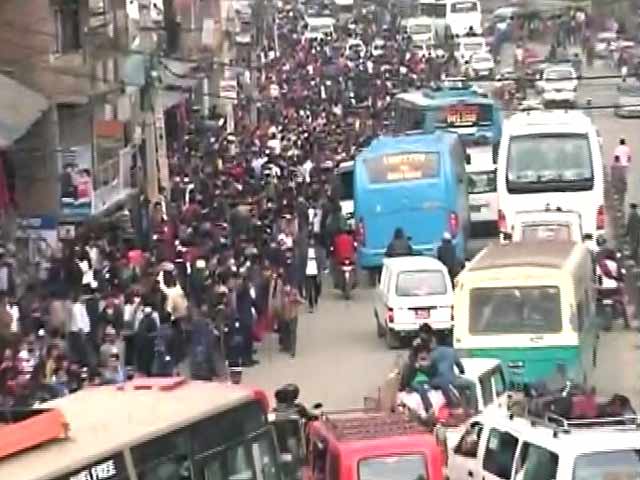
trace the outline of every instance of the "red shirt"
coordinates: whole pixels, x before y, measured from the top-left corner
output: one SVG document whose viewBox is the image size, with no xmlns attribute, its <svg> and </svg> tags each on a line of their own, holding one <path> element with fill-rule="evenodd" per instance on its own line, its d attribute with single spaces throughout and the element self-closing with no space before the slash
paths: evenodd
<svg viewBox="0 0 640 480">
<path fill-rule="evenodd" d="M 334 239 L 333 245 L 334 249 L 334 255 L 336 262 L 341 263 L 346 260 L 352 261 L 353 262 L 355 258 L 355 249 L 354 240 L 353 236 L 346 233 L 342 233 L 337 235 Z"/>
</svg>

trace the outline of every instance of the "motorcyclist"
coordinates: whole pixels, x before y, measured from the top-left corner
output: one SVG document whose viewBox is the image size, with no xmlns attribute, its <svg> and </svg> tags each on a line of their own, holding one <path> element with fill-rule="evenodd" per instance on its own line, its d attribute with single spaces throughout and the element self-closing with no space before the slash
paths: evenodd
<svg viewBox="0 0 640 480">
<path fill-rule="evenodd" d="M 394 257 L 409 256 L 413 254 L 413 249 L 408 238 L 406 237 L 404 232 L 402 228 L 397 227 L 394 232 L 393 238 L 387 247 L 385 254 L 386 257 Z"/>
<path fill-rule="evenodd" d="M 339 276 L 340 266 L 346 263 L 355 264 L 356 251 L 355 244 L 355 238 L 352 229 L 349 225 L 343 225 L 333 240 L 332 247 L 332 267 L 334 286 L 339 287 L 341 283 L 341 279 Z"/>
<path fill-rule="evenodd" d="M 618 312 L 620 312 L 623 318 L 625 329 L 630 327 L 625 301 L 624 275 L 616 251 L 608 247 L 604 236 L 599 236 L 596 242 L 599 248 L 596 257 L 597 294 L 599 300 L 612 300 Z"/>
</svg>

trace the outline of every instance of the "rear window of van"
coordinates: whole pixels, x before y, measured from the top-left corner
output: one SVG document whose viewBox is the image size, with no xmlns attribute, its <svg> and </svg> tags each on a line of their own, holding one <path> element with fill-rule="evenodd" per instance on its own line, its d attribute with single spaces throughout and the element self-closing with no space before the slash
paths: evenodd
<svg viewBox="0 0 640 480">
<path fill-rule="evenodd" d="M 399 273 L 396 286 L 396 295 L 403 297 L 413 297 L 433 295 L 442 295 L 447 293 L 447 285 L 443 272 L 436 270 L 424 270 L 422 271 L 407 271 Z"/>
<path fill-rule="evenodd" d="M 416 454 L 414 455 L 405 455 L 378 457 L 374 457 L 361 460 L 358 465 L 358 480 L 427 480 L 428 478 L 425 461 L 422 455 Z"/>
</svg>

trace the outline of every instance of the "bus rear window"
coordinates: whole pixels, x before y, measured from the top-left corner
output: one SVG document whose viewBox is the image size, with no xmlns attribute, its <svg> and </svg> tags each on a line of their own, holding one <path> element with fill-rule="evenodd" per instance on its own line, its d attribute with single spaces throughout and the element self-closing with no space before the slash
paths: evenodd
<svg viewBox="0 0 640 480">
<path fill-rule="evenodd" d="M 560 299 L 560 293 L 558 287 L 542 286 L 534 287 L 478 288 L 470 290 L 469 330 L 471 334 L 481 335 L 504 334 L 548 334 L 562 332 L 562 323 Z"/>
<path fill-rule="evenodd" d="M 365 161 L 365 166 L 370 183 L 374 184 L 402 182 L 434 178 L 438 177 L 440 168 L 440 158 L 438 153 L 432 152 L 422 152 L 420 153 L 402 153 L 386 155 L 369 159 Z"/>
<path fill-rule="evenodd" d="M 358 480 L 427 480 L 428 478 L 425 461 L 422 455 L 410 455 L 377 457 L 361 460 L 358 465 Z"/>
</svg>

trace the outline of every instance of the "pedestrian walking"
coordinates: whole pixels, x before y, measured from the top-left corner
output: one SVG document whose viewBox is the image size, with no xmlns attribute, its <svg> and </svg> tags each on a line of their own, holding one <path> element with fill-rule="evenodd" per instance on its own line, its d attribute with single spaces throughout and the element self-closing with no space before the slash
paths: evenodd
<svg viewBox="0 0 640 480">
<path fill-rule="evenodd" d="M 629 213 L 627 223 L 626 235 L 629 242 L 631 259 L 636 262 L 638 261 L 638 255 L 640 247 L 640 215 L 638 212 L 638 205 L 632 202 L 629 206 Z"/>
<path fill-rule="evenodd" d="M 319 268 L 319 258 L 318 256 L 314 237 L 310 237 L 309 241 L 308 252 L 305 275 L 305 291 L 310 313 L 314 311 L 318 303 L 320 288 L 320 281 L 319 274 L 321 270 Z"/>
<path fill-rule="evenodd" d="M 626 167 L 622 164 L 619 155 L 614 155 L 614 161 L 611 167 L 611 180 L 612 192 L 617 205 L 622 206 L 624 204 L 627 188 Z"/>
<path fill-rule="evenodd" d="M 298 320 L 299 306 L 305 302 L 300 296 L 298 291 L 290 283 L 283 286 L 282 297 L 282 317 L 280 328 L 280 341 L 281 351 L 288 353 L 294 358 L 296 354 L 297 340 Z"/>
</svg>

